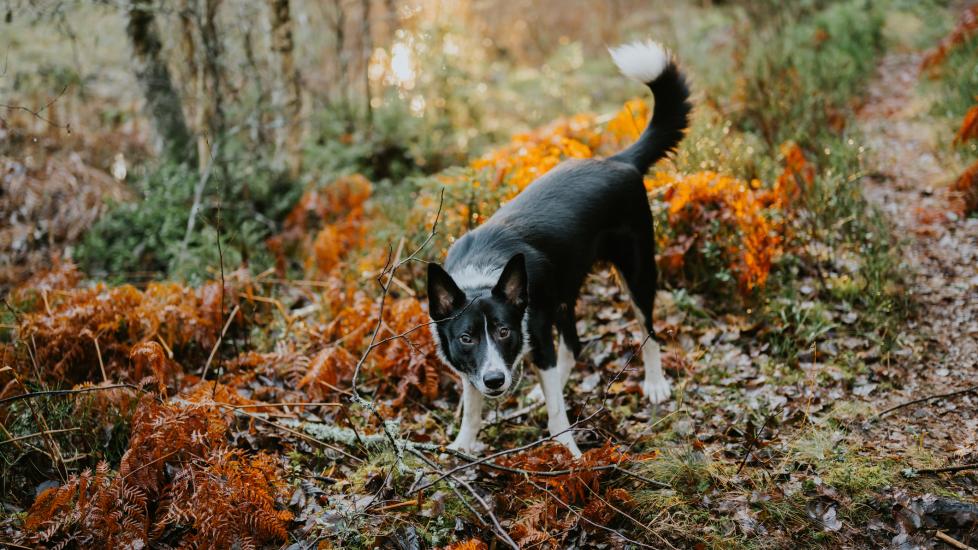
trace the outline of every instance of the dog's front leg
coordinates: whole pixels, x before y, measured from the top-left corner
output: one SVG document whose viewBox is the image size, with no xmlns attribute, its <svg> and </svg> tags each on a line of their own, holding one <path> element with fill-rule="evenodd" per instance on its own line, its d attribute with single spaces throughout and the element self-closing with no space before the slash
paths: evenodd
<svg viewBox="0 0 978 550">
<path fill-rule="evenodd" d="M 475 450 L 482 419 L 483 395 L 462 375 L 463 391 L 462 401 L 463 403 L 462 422 L 454 442 L 450 445 L 448 449 L 470 452 Z"/>
<path fill-rule="evenodd" d="M 540 368 L 539 372 L 548 415 L 548 427 L 551 434 L 557 441 L 566 446 L 574 457 L 580 457 L 581 453 L 576 444 L 571 430 L 563 395 L 564 381 L 564 375 L 557 366 L 551 365 L 548 369 Z"/>
</svg>

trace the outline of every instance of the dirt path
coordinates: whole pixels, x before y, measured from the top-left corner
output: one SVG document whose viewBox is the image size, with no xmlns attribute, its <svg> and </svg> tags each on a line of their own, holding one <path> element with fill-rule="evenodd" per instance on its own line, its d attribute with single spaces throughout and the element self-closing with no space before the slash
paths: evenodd
<svg viewBox="0 0 978 550">
<path fill-rule="evenodd" d="M 865 195 L 888 215 L 900 237 L 905 239 L 904 260 L 909 269 L 907 292 L 912 292 L 919 307 L 901 338 L 904 349 L 912 352 L 889 368 L 894 389 L 880 391 L 876 404 L 879 410 L 918 398 L 954 391 L 978 384 L 978 219 L 949 219 L 945 187 L 954 175 L 946 168 L 944 144 L 953 130 L 930 116 L 932 102 L 921 93 L 918 85 L 920 54 L 899 52 L 885 56 L 858 119 L 868 148 L 867 169 L 877 175 L 865 188 Z M 891 456 L 910 457 L 916 468 L 978 462 L 978 392 L 947 399 L 934 400 L 900 409 L 882 418 L 863 432 L 863 444 L 873 446 Z M 963 475 L 946 479 L 957 490 L 976 492 L 977 477 Z"/>
</svg>

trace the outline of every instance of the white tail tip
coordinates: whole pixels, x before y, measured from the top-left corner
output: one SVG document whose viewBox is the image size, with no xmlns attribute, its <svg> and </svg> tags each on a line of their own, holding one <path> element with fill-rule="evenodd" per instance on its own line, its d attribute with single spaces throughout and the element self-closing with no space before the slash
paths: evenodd
<svg viewBox="0 0 978 550">
<path fill-rule="evenodd" d="M 609 49 L 609 53 L 621 72 L 626 76 L 647 84 L 656 80 L 666 68 L 670 61 L 670 54 L 663 46 L 651 39 L 643 42 L 637 41 Z"/>
</svg>

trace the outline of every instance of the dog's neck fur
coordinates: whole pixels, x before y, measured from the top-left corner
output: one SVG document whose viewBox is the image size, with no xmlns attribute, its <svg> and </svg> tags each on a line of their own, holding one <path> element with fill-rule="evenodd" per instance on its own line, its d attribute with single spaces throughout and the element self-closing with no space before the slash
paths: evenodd
<svg viewBox="0 0 978 550">
<path fill-rule="evenodd" d="M 503 268 L 502 266 L 472 265 L 465 265 L 449 273 L 460 289 L 470 295 L 470 291 L 484 289 L 491 289 L 498 281 Z"/>
</svg>

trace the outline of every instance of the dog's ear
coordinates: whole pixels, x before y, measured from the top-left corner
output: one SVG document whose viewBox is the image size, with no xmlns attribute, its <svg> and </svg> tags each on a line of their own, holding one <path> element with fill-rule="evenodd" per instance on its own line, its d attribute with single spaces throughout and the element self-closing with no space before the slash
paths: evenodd
<svg viewBox="0 0 978 550">
<path fill-rule="evenodd" d="M 525 307 L 528 301 L 527 276 L 525 262 L 525 258 L 523 254 L 517 254 L 509 260 L 504 268 L 500 277 L 492 291 L 494 295 L 505 300 L 506 302 L 519 308 Z"/>
<path fill-rule="evenodd" d="M 449 274 L 439 265 L 435 263 L 428 263 L 428 287 L 429 313 L 432 319 L 438 321 L 449 317 L 456 311 L 465 305 L 466 297 Z"/>
</svg>

